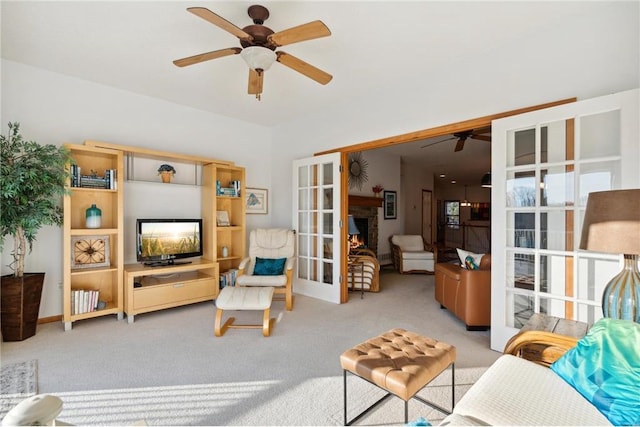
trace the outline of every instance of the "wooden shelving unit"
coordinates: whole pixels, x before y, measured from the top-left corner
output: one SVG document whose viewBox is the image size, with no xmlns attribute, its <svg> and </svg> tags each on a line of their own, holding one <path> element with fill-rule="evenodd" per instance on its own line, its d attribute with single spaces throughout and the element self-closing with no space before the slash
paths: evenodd
<svg viewBox="0 0 640 427">
<path fill-rule="evenodd" d="M 70 234 L 65 233 L 65 243 L 68 248 L 71 235 L 98 234 L 93 230 L 89 231 L 82 229 L 85 209 L 92 203 L 103 204 L 103 223 L 107 228 L 100 229 L 100 234 L 109 234 L 118 243 L 118 250 L 112 257 L 112 267 L 99 270 L 106 275 L 99 279 L 99 271 L 74 273 L 77 277 L 86 279 L 75 285 L 90 288 L 98 283 L 110 283 L 116 296 L 100 314 L 117 311 L 121 319 L 126 311 L 129 323 L 133 323 L 135 315 L 152 311 L 215 299 L 219 292 L 219 274 L 232 268 L 236 268 L 245 254 L 246 243 L 244 193 L 245 170 L 232 162 L 95 141 L 85 141 L 85 146 L 74 146 L 74 160 L 77 156 L 89 167 L 95 169 L 97 165 L 90 163 L 96 153 L 107 153 L 118 157 L 105 165 L 118 164 L 118 191 L 102 190 L 116 198 L 104 198 L 95 203 L 93 195 L 77 196 L 88 192 L 83 189 L 73 189 L 73 193 L 65 203 L 65 224 L 69 223 Z M 123 265 L 123 197 L 125 177 L 128 181 L 155 181 L 158 177 L 141 172 L 156 169 L 154 162 L 188 165 L 184 170 L 193 169 L 193 175 L 180 181 L 160 185 L 185 185 L 201 187 L 201 215 L 203 222 L 203 257 L 188 264 L 179 264 L 160 267 L 146 267 L 141 264 Z M 240 195 L 217 195 L 216 181 L 227 188 L 231 180 L 241 182 Z M 216 214 L 220 209 L 228 212 L 231 226 L 217 227 Z M 70 321 L 97 315 L 88 313 L 73 317 Z M 65 313 L 70 310 L 70 299 L 65 294 Z M 223 245 L 230 251 L 226 257 L 221 256 Z M 70 255 L 65 253 L 65 259 L 69 261 Z M 68 320 L 65 314 L 65 329 Z M 142 162 L 143 168 L 135 162 Z M 73 281 L 64 279 L 66 284 Z"/>
<path fill-rule="evenodd" d="M 70 151 L 75 164 L 80 166 L 83 174 L 93 170 L 102 175 L 106 169 L 117 170 L 116 184 L 114 189 L 106 189 L 70 187 L 70 193 L 64 197 L 63 258 L 63 314 L 64 330 L 70 330 L 74 321 L 112 314 L 116 315 L 118 319 L 123 319 L 123 288 L 122 284 L 123 262 L 123 155 L 120 151 L 80 145 L 64 144 Z M 99 300 L 104 304 L 104 308 L 81 313 L 72 308 L 73 291 L 86 291 L 99 291 Z M 86 210 L 94 204 L 102 210 L 101 228 L 86 228 L 85 221 Z M 80 260 L 86 261 L 93 248 L 102 247 L 102 240 L 105 244 L 106 262 L 100 262 L 101 256 L 92 257 L 95 262 L 79 263 Z M 88 247 L 84 254 L 79 252 L 78 247 Z M 88 242 L 96 242 L 92 247 Z"/>
</svg>

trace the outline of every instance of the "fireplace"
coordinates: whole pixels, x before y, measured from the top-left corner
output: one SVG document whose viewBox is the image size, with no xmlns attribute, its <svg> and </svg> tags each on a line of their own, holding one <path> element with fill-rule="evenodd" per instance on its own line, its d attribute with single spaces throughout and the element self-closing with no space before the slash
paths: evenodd
<svg viewBox="0 0 640 427">
<path fill-rule="evenodd" d="M 378 252 L 378 207 L 357 206 L 349 205 L 349 214 L 353 215 L 357 227 L 360 233 L 357 237 L 359 242 L 361 243 L 360 247 L 365 247 L 372 250 L 376 255 Z"/>
</svg>

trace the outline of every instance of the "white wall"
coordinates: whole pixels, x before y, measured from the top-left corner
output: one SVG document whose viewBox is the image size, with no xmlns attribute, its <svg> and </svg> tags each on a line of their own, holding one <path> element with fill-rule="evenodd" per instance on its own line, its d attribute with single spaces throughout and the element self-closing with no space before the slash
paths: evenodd
<svg viewBox="0 0 640 427">
<path fill-rule="evenodd" d="M 397 215 L 396 219 L 384 219 L 383 208 L 378 208 L 378 254 L 390 253 L 388 237 L 394 234 L 402 234 L 404 230 L 404 214 L 403 193 L 401 178 L 401 164 L 400 157 L 396 155 L 385 155 L 374 150 L 361 153 L 363 158 L 368 163 L 367 172 L 368 180 L 363 184 L 361 189 L 355 188 L 349 188 L 349 194 L 373 197 L 373 192 L 372 187 L 378 184 L 382 185 L 385 190 L 393 191 L 397 191 Z"/>
<path fill-rule="evenodd" d="M 9 61 L 2 60 L 2 132 L 6 135 L 8 122 L 20 122 L 23 137 L 43 144 L 82 143 L 86 138 L 120 144 L 144 147 L 166 151 L 192 154 L 232 161 L 246 168 L 246 185 L 254 187 L 267 188 L 274 194 L 271 182 L 271 165 L 267 160 L 271 155 L 270 131 L 262 127 L 100 85 Z M 62 228 L 46 227 L 39 234 L 32 253 L 26 259 L 26 271 L 46 271 L 40 318 L 62 314 Z M 128 189 L 125 210 L 126 230 L 133 230 L 135 218 L 159 211 L 186 216 L 199 215 L 200 198 L 199 191 L 191 192 L 179 186 L 162 187 L 162 194 L 154 193 L 160 186 L 147 186 L 135 183 L 136 193 Z M 247 215 L 247 228 L 267 225 L 272 221 L 270 215 Z M 6 241 L 2 257 L 1 273 L 7 275 L 13 243 L 10 238 Z M 125 236 L 125 259 L 132 261 L 133 242 Z"/>
</svg>

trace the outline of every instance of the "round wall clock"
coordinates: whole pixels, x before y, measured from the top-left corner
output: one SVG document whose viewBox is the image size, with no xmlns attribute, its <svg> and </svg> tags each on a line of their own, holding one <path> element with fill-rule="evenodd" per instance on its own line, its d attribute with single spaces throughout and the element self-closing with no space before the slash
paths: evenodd
<svg viewBox="0 0 640 427">
<path fill-rule="evenodd" d="M 348 178 L 349 188 L 355 188 L 362 189 L 362 185 L 368 180 L 367 171 L 368 163 L 362 156 L 362 152 L 356 152 L 349 155 L 349 161 L 348 168 L 349 174 Z"/>
</svg>

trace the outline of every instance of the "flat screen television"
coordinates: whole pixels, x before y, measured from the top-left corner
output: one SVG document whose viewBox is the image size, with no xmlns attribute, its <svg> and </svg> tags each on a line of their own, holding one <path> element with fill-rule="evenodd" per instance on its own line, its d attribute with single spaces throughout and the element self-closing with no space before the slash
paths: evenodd
<svg viewBox="0 0 640 427">
<path fill-rule="evenodd" d="M 178 262 L 174 260 L 202 256 L 203 252 L 202 231 L 202 219 L 137 219 L 137 240 L 136 249 L 138 262 L 151 266 L 157 266 L 186 263 L 191 261 Z"/>
</svg>

